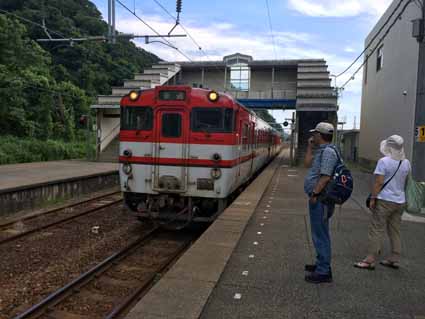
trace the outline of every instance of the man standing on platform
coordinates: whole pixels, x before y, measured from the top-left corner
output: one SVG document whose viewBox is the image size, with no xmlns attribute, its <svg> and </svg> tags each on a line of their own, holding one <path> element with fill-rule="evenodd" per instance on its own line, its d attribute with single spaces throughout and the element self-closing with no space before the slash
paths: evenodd
<svg viewBox="0 0 425 319">
<path fill-rule="evenodd" d="M 311 130 L 312 136 L 308 141 L 307 151 L 304 162 L 305 167 L 310 168 L 305 179 L 304 186 L 304 190 L 309 198 L 309 209 L 312 238 L 316 252 L 316 260 L 315 264 L 305 265 L 305 269 L 309 274 L 304 277 L 306 281 L 312 283 L 317 283 L 332 282 L 331 259 L 331 242 L 329 228 L 329 220 L 333 214 L 335 206 L 334 204 L 325 204 L 320 201 L 320 195 L 330 180 L 333 174 L 338 161 L 338 157 L 336 147 L 331 144 L 333 137 L 334 127 L 331 123 L 322 122 L 317 125 L 315 129 Z"/>
</svg>

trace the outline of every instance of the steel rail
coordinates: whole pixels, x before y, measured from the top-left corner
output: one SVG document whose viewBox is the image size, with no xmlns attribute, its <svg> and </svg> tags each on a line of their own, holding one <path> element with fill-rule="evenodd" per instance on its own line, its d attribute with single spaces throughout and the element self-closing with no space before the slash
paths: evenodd
<svg viewBox="0 0 425 319">
<path fill-rule="evenodd" d="M 57 221 L 52 222 L 30 230 L 23 232 L 17 234 L 0 240 L 0 245 L 10 242 L 37 232 L 51 227 L 57 225 L 64 223 L 82 216 L 87 215 L 89 214 L 116 204 L 123 201 L 123 199 L 118 199 L 104 205 L 95 207 L 82 212 Z"/>
<path fill-rule="evenodd" d="M 0 224 L 0 230 L 6 229 L 11 226 L 12 226 L 17 223 L 34 219 L 46 216 L 50 214 L 59 212 L 59 211 L 68 209 L 79 205 L 88 203 L 88 202 L 102 199 L 102 198 L 111 196 L 116 194 L 120 194 L 122 192 L 120 191 L 114 191 L 99 196 L 87 199 L 61 207 L 54 208 L 45 212 L 36 215 L 32 215 L 28 216 L 9 222 L 2 224 Z"/>
<path fill-rule="evenodd" d="M 35 318 L 45 313 L 45 311 L 49 311 L 56 305 L 70 295 L 77 291 L 82 287 L 90 282 L 94 278 L 98 277 L 102 273 L 103 273 L 121 259 L 127 256 L 135 249 L 154 236 L 161 229 L 157 227 L 144 234 L 143 236 L 126 247 L 115 253 L 67 284 L 46 297 L 41 301 L 24 312 L 14 317 L 14 319 Z"/>
<path fill-rule="evenodd" d="M 156 271 L 146 279 L 144 283 L 138 288 L 120 304 L 109 313 L 104 319 L 113 319 L 117 318 L 125 312 L 132 304 L 135 301 L 147 291 L 152 285 L 157 277 L 158 274 L 161 274 L 180 257 L 182 253 L 186 251 L 187 247 L 191 245 L 192 241 L 190 240 L 185 243 L 182 247 L 162 264 L 157 271 Z"/>
</svg>

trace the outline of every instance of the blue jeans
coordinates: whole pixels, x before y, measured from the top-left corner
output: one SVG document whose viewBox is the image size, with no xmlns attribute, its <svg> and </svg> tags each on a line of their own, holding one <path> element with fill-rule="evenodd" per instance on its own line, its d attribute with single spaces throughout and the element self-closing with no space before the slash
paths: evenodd
<svg viewBox="0 0 425 319">
<path fill-rule="evenodd" d="M 309 208 L 312 240 L 316 251 L 316 273 L 321 274 L 329 274 L 331 270 L 331 241 L 329 229 L 329 220 L 333 214 L 334 210 L 334 205 L 326 205 L 318 201 L 314 204 L 309 203 Z"/>
</svg>

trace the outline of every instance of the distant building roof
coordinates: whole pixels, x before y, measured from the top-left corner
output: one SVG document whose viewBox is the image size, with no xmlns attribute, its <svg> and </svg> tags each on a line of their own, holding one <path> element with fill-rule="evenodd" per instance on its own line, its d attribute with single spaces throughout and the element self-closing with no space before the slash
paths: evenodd
<svg viewBox="0 0 425 319">
<path fill-rule="evenodd" d="M 292 68 L 296 68 L 300 64 L 314 64 L 316 63 L 326 65 L 326 61 L 323 59 L 293 59 L 271 60 L 254 60 L 251 56 L 238 53 L 236 53 L 231 55 L 225 56 L 222 61 L 193 61 L 195 62 L 179 61 L 175 62 L 183 68 L 196 68 L 207 67 L 205 68 L 214 67 L 220 67 L 224 68 L 225 65 L 229 65 L 234 64 L 235 61 L 241 61 L 247 63 L 251 67 L 269 67 L 276 66 Z"/>
</svg>

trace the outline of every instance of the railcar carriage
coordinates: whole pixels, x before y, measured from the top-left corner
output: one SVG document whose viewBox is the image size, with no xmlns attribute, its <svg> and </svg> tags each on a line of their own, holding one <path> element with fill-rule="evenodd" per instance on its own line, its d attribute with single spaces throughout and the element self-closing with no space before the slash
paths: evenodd
<svg viewBox="0 0 425 319">
<path fill-rule="evenodd" d="M 120 178 L 126 204 L 142 218 L 147 218 L 166 223 L 177 221 L 184 225 L 193 222 L 208 222 L 214 220 L 224 209 L 230 196 L 244 184 L 279 152 L 281 143 L 280 134 L 253 112 L 244 107 L 229 95 L 208 90 L 183 86 L 159 86 L 154 89 L 131 92 L 121 100 L 120 160 Z"/>
</svg>

